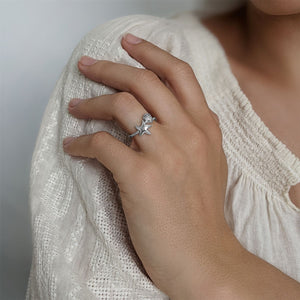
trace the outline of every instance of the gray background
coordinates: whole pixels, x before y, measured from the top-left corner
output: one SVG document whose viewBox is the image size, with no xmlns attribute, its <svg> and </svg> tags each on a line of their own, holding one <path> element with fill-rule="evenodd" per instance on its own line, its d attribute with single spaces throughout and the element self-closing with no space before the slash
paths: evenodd
<svg viewBox="0 0 300 300">
<path fill-rule="evenodd" d="M 31 234 L 30 213 L 28 204 L 30 167 L 33 150 L 45 107 L 58 78 L 72 51 L 83 36 L 89 31 L 100 24 L 111 19 L 125 15 L 142 13 L 160 16 L 167 16 L 185 10 L 200 9 L 209 13 L 221 11 L 225 8 L 233 6 L 241 0 L 114 0 L 100 0 L 96 1 L 86 0 L 42 0 L 38 1 L 22 0 L 0 0 L 0 113 L 0 201 L 0 244 L 1 248 L 0 259 L 0 296 L 2 300 L 24 299 L 31 261 Z"/>
</svg>

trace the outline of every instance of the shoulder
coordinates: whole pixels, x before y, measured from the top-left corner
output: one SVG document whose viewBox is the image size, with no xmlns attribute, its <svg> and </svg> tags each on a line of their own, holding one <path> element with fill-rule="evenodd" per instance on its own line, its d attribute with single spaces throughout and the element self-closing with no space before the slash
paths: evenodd
<svg viewBox="0 0 300 300">
<path fill-rule="evenodd" d="M 144 14 L 137 14 L 133 15 L 127 15 L 113 19 L 99 25 L 86 34 L 77 45 L 73 51 L 73 55 L 77 59 L 82 55 L 89 55 L 97 59 L 111 59 L 115 61 L 126 54 L 121 45 L 121 40 L 124 35 L 129 32 L 153 43 L 165 49 L 169 47 L 173 48 L 184 36 L 182 29 L 182 23 L 175 18 L 170 17 L 161 17 Z"/>
<path fill-rule="evenodd" d="M 150 31 L 157 28 L 166 27 L 173 25 L 174 21 L 166 17 L 160 17 L 152 15 L 144 14 L 134 14 L 130 15 L 127 15 L 112 19 L 106 22 L 99 25 L 86 34 L 87 38 L 95 37 L 104 35 L 108 35 L 112 36 L 116 34 L 124 33 L 129 30 L 136 30 L 143 34 L 147 34 Z"/>
</svg>

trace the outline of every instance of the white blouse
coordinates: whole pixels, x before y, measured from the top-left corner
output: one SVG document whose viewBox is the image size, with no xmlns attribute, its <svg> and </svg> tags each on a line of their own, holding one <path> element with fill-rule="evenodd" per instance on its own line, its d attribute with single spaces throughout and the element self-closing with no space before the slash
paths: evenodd
<svg viewBox="0 0 300 300">
<path fill-rule="evenodd" d="M 228 182 L 224 210 L 226 219 L 234 234 L 245 248 L 296 280 L 300 282 L 300 209 L 293 204 L 288 193 L 291 186 L 300 182 L 300 160 L 280 141 L 270 131 L 255 112 L 239 85 L 231 70 L 223 48 L 217 39 L 202 23 L 196 12 L 182 12 L 175 17 L 165 18 L 148 15 L 131 15 L 111 20 L 93 29 L 78 43 L 58 80 L 45 111 L 32 158 L 30 181 L 30 204 L 32 221 L 33 255 L 26 299 L 170 299 L 156 288 L 148 277 L 131 243 L 121 205 L 118 188 L 109 170 L 95 159 L 68 156 L 62 149 L 62 140 L 67 136 L 77 136 L 105 130 L 129 146 L 130 138 L 114 121 L 98 120 L 82 120 L 75 118 L 68 113 L 67 107 L 71 98 L 88 98 L 117 92 L 113 89 L 86 78 L 77 68 L 77 63 L 82 54 L 143 68 L 141 64 L 130 57 L 120 44 L 121 38 L 126 32 L 130 32 L 155 44 L 191 65 L 202 88 L 209 107 L 218 115 L 223 136 L 223 146 L 228 164 Z"/>
</svg>

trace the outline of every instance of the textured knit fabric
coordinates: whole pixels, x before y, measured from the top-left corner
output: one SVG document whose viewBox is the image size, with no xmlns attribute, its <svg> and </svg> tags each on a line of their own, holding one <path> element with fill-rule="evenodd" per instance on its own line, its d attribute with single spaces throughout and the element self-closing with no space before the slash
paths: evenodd
<svg viewBox="0 0 300 300">
<path fill-rule="evenodd" d="M 147 15 L 131 15 L 112 20 L 97 27 L 88 33 L 75 48 L 56 85 L 44 114 L 32 159 L 30 195 L 30 204 L 32 216 L 33 255 L 26 299 L 139 299 L 169 299 L 166 295 L 156 288 L 147 275 L 133 247 L 128 233 L 118 188 L 109 170 L 94 159 L 70 156 L 63 151 L 62 142 L 66 136 L 78 136 L 104 130 L 129 146 L 131 139 L 114 121 L 98 120 L 82 120 L 75 118 L 68 113 L 67 107 L 71 98 L 89 98 L 117 92 L 116 90 L 86 78 L 77 68 L 77 62 L 83 54 L 99 59 L 103 59 L 143 68 L 141 64 L 129 56 L 120 44 L 121 38 L 126 32 L 130 32 L 151 42 L 190 64 L 202 88 L 209 107 L 218 115 L 223 136 L 223 146 L 228 162 L 228 182 L 224 210 L 226 219 L 234 234 L 246 249 L 270 263 L 294 279 L 300 282 L 300 209 L 293 204 L 288 193 L 290 186 L 300 182 L 300 160 L 281 142 L 274 136 L 254 111 L 249 101 L 240 88 L 231 70 L 223 48 L 215 36 L 203 26 L 196 12 L 184 12 L 171 19 Z"/>
</svg>

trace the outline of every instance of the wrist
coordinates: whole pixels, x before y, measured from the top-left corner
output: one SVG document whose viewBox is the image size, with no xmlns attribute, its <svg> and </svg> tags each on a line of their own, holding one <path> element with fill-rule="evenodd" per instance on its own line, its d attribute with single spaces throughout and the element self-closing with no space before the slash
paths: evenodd
<svg viewBox="0 0 300 300">
<path fill-rule="evenodd" d="M 208 300 L 231 299 L 231 291 L 232 271 L 235 265 L 239 264 L 239 263 L 246 254 L 247 251 L 242 246 L 231 231 L 223 235 L 223 236 L 217 249 L 219 250 L 212 251 L 206 255 L 201 257 L 190 258 L 185 265 L 186 266 L 180 275 L 169 286 L 167 293 L 171 300 Z"/>
</svg>

